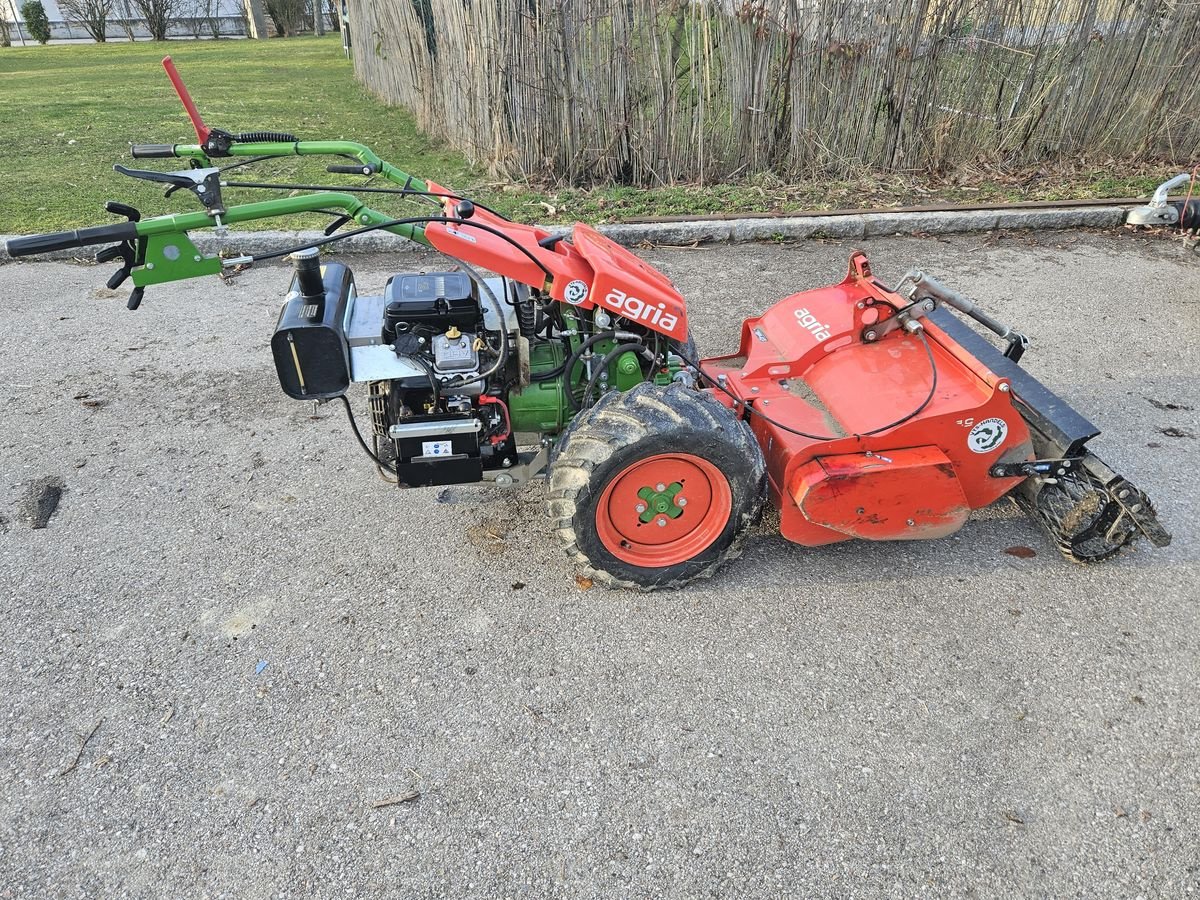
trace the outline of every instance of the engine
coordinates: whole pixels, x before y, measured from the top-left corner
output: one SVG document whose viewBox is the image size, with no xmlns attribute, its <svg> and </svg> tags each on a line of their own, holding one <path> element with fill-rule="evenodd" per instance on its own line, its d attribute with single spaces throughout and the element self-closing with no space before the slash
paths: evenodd
<svg viewBox="0 0 1200 900">
<path fill-rule="evenodd" d="M 397 274 L 388 279 L 383 298 L 380 340 L 393 354 L 397 368 L 392 378 L 372 380 L 368 386 L 376 441 L 383 441 L 401 482 L 409 486 L 440 485 L 480 481 L 485 468 L 508 468 L 516 462 L 516 449 L 502 396 L 506 393 L 508 365 L 497 367 L 509 338 L 507 321 L 501 323 L 497 314 L 486 318 L 477 284 L 463 272 Z M 510 309 L 514 298 L 503 298 L 505 285 L 499 280 L 490 290 L 505 310 Z"/>
<path fill-rule="evenodd" d="M 294 255 L 296 270 L 271 341 L 280 384 L 289 397 L 304 400 L 344 399 L 352 383 L 366 385 L 372 424 L 370 440 L 357 433 L 369 453 L 404 486 L 450 485 L 490 479 L 507 484 L 545 464 L 546 446 L 580 408 L 612 388 L 626 390 L 646 378 L 667 383 L 680 372 L 681 358 L 667 354 L 672 345 L 633 321 L 598 311 L 586 315 L 505 278 L 476 279 L 461 271 L 393 274 L 381 295 L 358 295 L 352 272 L 340 262 L 322 264 L 315 251 Z M 532 449 L 518 450 L 517 433 L 533 437 Z"/>
<path fill-rule="evenodd" d="M 517 324 L 516 307 L 525 299 L 526 291 L 501 279 L 490 279 L 484 288 L 492 292 L 486 314 L 476 282 L 463 272 L 404 273 L 389 278 L 382 296 L 358 295 L 351 270 L 336 261 L 321 266 L 315 254 L 296 259 L 296 270 L 271 343 L 281 387 L 294 399 L 326 400 L 343 396 L 352 382 L 367 384 L 373 431 L 373 450 L 406 486 L 442 485 L 480 481 L 486 469 L 508 469 L 518 460 L 505 400 L 512 367 L 505 358 Z"/>
</svg>

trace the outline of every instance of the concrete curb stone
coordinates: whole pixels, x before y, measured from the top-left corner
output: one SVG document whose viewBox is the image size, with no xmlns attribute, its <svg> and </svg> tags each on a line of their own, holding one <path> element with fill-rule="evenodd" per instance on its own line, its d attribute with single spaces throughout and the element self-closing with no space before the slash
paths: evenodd
<svg viewBox="0 0 1200 900">
<path fill-rule="evenodd" d="M 850 239 L 898 234 L 938 234 L 988 231 L 998 229 L 1050 229 L 1119 227 L 1124 221 L 1125 211 L 1121 206 L 1033 209 L 884 212 L 844 215 L 789 216 L 773 218 L 608 224 L 597 229 L 618 243 L 633 247 L 644 243 L 681 246 L 699 243 L 832 238 Z M 225 247 L 250 255 L 276 252 L 325 237 L 320 231 L 233 231 L 225 238 L 218 238 L 211 232 L 193 232 L 192 239 L 201 253 L 212 254 Z M 381 253 L 402 249 L 411 244 L 404 238 L 378 230 L 341 241 L 336 245 L 341 253 Z M 90 247 L 41 255 L 41 259 L 88 259 L 93 255 Z M 4 243 L 16 235 L 0 235 L 0 262 L 10 260 Z M 548 231 L 567 233 L 561 226 L 548 226 Z"/>
</svg>

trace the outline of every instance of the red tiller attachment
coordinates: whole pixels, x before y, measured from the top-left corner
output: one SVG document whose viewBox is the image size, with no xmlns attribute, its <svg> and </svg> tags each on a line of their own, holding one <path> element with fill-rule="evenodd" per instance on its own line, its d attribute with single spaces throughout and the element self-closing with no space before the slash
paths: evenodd
<svg viewBox="0 0 1200 900">
<path fill-rule="evenodd" d="M 1023 477 L 992 478 L 988 471 L 996 462 L 1019 462 L 1033 457 L 1028 428 L 1013 408 L 1008 385 L 930 326 L 924 336 L 899 328 L 879 337 L 906 302 L 872 278 L 865 254 L 854 254 L 846 280 L 837 285 L 792 295 L 744 325 L 738 354 L 704 361 L 703 371 L 756 412 L 748 419 L 766 456 L 770 499 L 781 511 L 781 531 L 788 539 L 810 546 L 857 538 L 880 540 L 933 538 L 951 533 L 963 524 L 969 510 L 989 505 L 1017 485 Z"/>
<path fill-rule="evenodd" d="M 1140 531 L 1159 544 L 1168 540 L 1145 497 L 1119 478 L 1127 497 L 1112 489 L 1116 477 L 1083 448 L 1099 431 L 1017 365 L 1026 339 L 976 308 L 971 302 L 916 271 L 905 277 L 913 285 L 903 295 L 874 279 L 866 256 L 858 251 L 851 257 L 848 275 L 840 284 L 796 294 L 744 323 L 738 353 L 704 360 L 702 366 L 723 402 L 744 409 L 766 459 L 769 498 L 780 509 L 783 536 L 810 547 L 849 539 L 904 540 L 942 537 L 961 528 L 970 510 L 987 506 L 1020 485 L 1036 517 L 1049 527 L 1066 554 L 1084 562 L 1120 547 Z M 1069 485 L 1072 478 L 1083 479 L 1079 498 L 1054 505 L 1054 522 L 1048 522 L 1035 502 L 1047 485 Z M 1004 354 L 940 306 L 957 308 L 1009 340 L 1009 351 Z M 1104 513 L 1087 531 L 1066 532 L 1067 508 L 1081 504 Z"/>
</svg>

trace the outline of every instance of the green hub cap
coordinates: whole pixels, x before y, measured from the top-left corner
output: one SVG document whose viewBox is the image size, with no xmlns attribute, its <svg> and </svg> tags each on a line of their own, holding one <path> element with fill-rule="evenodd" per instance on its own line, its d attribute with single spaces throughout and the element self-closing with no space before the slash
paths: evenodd
<svg viewBox="0 0 1200 900">
<path fill-rule="evenodd" d="M 669 485 L 645 486 L 638 490 L 637 495 L 644 503 L 645 509 L 639 515 L 640 522 L 648 523 L 658 516 L 665 516 L 672 519 L 678 518 L 683 512 L 683 508 L 676 501 L 677 495 L 683 490 L 683 485 L 678 482 L 674 482 Z"/>
</svg>

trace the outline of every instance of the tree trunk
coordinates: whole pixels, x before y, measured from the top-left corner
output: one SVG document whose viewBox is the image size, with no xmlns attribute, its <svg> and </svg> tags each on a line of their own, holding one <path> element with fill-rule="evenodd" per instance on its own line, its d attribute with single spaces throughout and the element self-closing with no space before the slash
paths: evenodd
<svg viewBox="0 0 1200 900">
<path fill-rule="evenodd" d="M 253 39 L 265 39 L 269 36 L 263 4 L 263 0 L 243 0 L 245 9 L 248 32 L 248 36 Z"/>
</svg>

